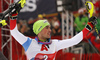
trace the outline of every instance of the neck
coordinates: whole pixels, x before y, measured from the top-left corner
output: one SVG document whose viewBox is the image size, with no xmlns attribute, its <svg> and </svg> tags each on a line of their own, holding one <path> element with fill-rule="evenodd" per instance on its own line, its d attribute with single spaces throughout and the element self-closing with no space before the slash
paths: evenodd
<svg viewBox="0 0 100 60">
<path fill-rule="evenodd" d="M 43 42 L 45 42 L 47 39 L 40 36 L 38 36 L 38 39 Z"/>
<path fill-rule="evenodd" d="M 46 42 L 46 40 L 42 40 L 38 39 L 41 40 L 39 41 Z"/>
</svg>

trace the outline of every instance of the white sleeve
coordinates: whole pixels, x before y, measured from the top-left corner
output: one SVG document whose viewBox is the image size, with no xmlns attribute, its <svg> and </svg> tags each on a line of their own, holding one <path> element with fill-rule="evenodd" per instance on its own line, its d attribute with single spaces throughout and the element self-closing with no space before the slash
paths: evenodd
<svg viewBox="0 0 100 60">
<path fill-rule="evenodd" d="M 11 34 L 21 45 L 25 43 L 27 41 L 28 37 L 25 36 L 17 30 L 17 24 L 13 30 L 10 30 Z"/>
<path fill-rule="evenodd" d="M 80 32 L 80 33 L 73 37 L 74 38 L 61 40 L 56 41 L 56 43 L 57 51 L 61 49 L 67 48 L 77 44 L 81 41 L 82 41 L 83 37 L 83 32 Z"/>
<path fill-rule="evenodd" d="M 18 41 L 24 48 L 26 52 L 29 47 L 32 41 L 32 39 L 23 35 L 23 34 L 19 32 L 17 28 L 16 19 L 12 20 L 11 18 L 10 21 L 10 29 L 11 35 L 16 39 L 14 40 Z"/>
</svg>

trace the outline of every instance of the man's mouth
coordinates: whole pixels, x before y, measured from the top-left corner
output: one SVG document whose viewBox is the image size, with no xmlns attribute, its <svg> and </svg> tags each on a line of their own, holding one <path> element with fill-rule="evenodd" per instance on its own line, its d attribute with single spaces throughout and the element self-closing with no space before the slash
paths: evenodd
<svg viewBox="0 0 100 60">
<path fill-rule="evenodd" d="M 51 35 L 51 33 L 48 33 L 48 35 Z"/>
</svg>

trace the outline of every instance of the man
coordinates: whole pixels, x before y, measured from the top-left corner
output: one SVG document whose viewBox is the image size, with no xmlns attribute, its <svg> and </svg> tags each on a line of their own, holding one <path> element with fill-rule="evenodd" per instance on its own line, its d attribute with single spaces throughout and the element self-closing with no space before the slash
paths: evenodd
<svg viewBox="0 0 100 60">
<path fill-rule="evenodd" d="M 70 39 L 60 40 L 62 41 L 56 40 L 52 40 L 51 42 L 50 38 L 51 34 L 50 36 L 51 32 L 50 25 L 47 20 L 39 20 L 34 23 L 33 28 L 34 33 L 38 36 L 35 37 L 35 39 L 32 39 L 23 35 L 17 30 L 16 19 L 11 19 L 10 22 L 10 27 L 11 35 L 24 47 L 26 54 L 28 58 L 29 59 L 34 60 L 38 60 L 36 59 L 41 60 L 51 60 L 55 59 L 56 52 L 60 50 L 61 49 L 70 47 L 79 43 L 86 35 L 89 31 L 90 30 L 92 30 L 94 24 L 95 25 L 94 21 L 96 21 L 96 19 L 97 18 L 93 17 L 88 20 L 90 21 L 91 19 L 91 22 L 88 22 L 87 26 L 78 34 L 72 38 Z M 17 16 L 17 13 L 11 15 L 13 16 L 11 17 L 16 16 Z"/>
<path fill-rule="evenodd" d="M 22 6 L 20 6 L 16 8 L 16 12 L 15 10 L 11 15 L 10 24 L 10 30 L 11 34 L 16 40 L 17 41 L 24 47 L 26 54 L 28 58 L 28 59 L 33 60 L 54 60 L 56 55 L 57 54 L 55 53 L 61 49 L 70 47 L 77 44 L 81 41 L 82 41 L 82 40 L 90 30 L 92 30 L 95 24 L 96 24 L 95 21 L 96 23 L 96 19 L 95 17 L 91 17 L 89 20 L 89 22 L 88 22 L 86 27 L 78 34 L 72 38 L 70 39 L 66 39 L 59 41 L 61 40 L 56 40 L 56 39 L 51 41 L 50 36 L 51 38 L 51 31 L 49 22 L 46 20 L 39 20 L 34 23 L 33 28 L 34 33 L 38 36 L 35 37 L 35 39 L 31 39 L 31 38 L 25 36 L 18 31 L 17 28 L 16 22 L 18 13 L 16 13 L 20 10 L 18 8 Z"/>
<path fill-rule="evenodd" d="M 61 41 L 56 40 L 52 40 L 51 42 L 50 37 L 51 32 L 50 25 L 47 20 L 39 20 L 34 23 L 33 28 L 34 33 L 38 36 L 34 38 L 36 39 L 32 39 L 23 35 L 17 30 L 16 19 L 12 20 L 11 18 L 10 23 L 10 27 L 11 35 L 24 47 L 27 57 L 32 60 L 37 60 L 35 59 L 43 60 L 41 59 L 46 60 L 44 59 L 53 60 L 55 58 L 56 52 L 60 50 L 61 49 L 70 47 L 79 43 L 86 35 L 89 31 L 90 30 L 93 28 L 93 24 L 91 24 L 93 22 L 88 22 L 88 24 L 86 28 L 85 28 L 78 34 L 72 38 L 70 39 L 61 40 Z M 14 14 L 12 16 L 16 15 L 18 14 Z M 90 26 L 92 27 L 89 27 L 89 24 Z"/>
</svg>

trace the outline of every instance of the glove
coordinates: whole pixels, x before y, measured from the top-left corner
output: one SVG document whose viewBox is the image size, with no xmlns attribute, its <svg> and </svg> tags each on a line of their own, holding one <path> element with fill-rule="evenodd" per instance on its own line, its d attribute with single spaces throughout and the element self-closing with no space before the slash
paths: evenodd
<svg viewBox="0 0 100 60">
<path fill-rule="evenodd" d="M 17 3 L 19 4 L 22 9 L 26 3 L 26 0 L 21 0 Z"/>
<path fill-rule="evenodd" d="M 89 22 L 87 23 L 86 28 L 86 30 L 87 28 L 90 32 L 97 23 L 97 18 L 93 16 L 90 18 L 89 17 Z"/>
<path fill-rule="evenodd" d="M 89 23 L 90 22 L 94 25 L 98 24 L 97 23 L 97 18 L 94 16 L 93 16 L 89 19 Z"/>
<path fill-rule="evenodd" d="M 10 9 L 14 8 L 16 9 L 9 14 L 11 14 L 10 18 L 12 19 L 16 19 L 18 14 L 20 11 L 24 6 L 26 2 L 26 0 L 22 0 L 18 1 L 18 2 L 11 5 L 10 4 Z"/>
<path fill-rule="evenodd" d="M 1 20 L 0 23 L 0 27 L 7 25 L 8 24 L 4 21 L 6 20 Z"/>
<path fill-rule="evenodd" d="M 21 0 L 15 4 L 15 10 L 16 8 L 15 12 L 17 13 L 21 12 L 20 11 L 24 6 L 26 2 L 26 0 Z"/>
</svg>

